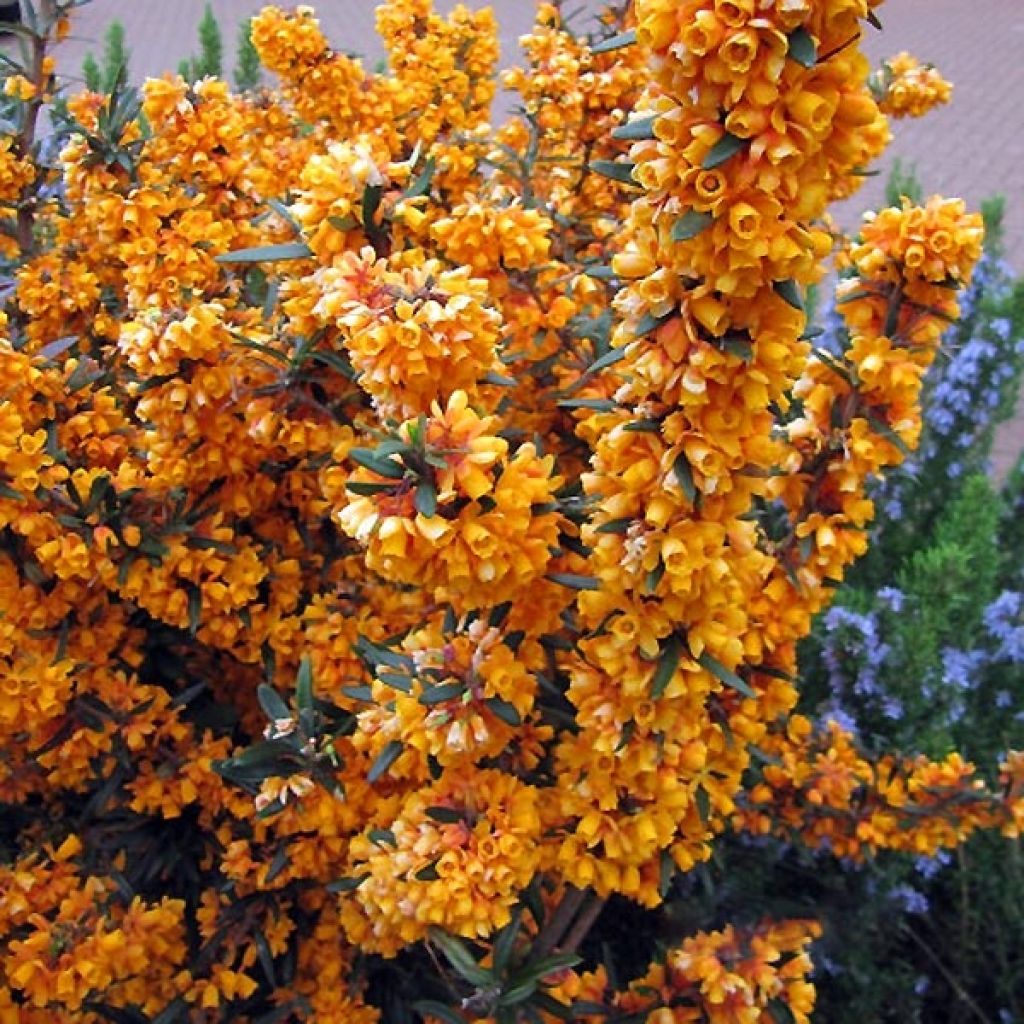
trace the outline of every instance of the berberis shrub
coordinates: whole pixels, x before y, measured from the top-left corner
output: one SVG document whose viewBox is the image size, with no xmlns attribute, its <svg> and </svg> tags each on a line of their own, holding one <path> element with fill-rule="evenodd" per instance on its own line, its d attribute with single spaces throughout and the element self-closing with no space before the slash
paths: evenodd
<svg viewBox="0 0 1024 1024">
<path fill-rule="evenodd" d="M 388 65 L 379 75 L 329 47 L 310 8 L 262 10 L 250 38 L 279 88 L 233 94 L 221 80 L 171 78 L 58 98 L 50 46 L 69 32 L 73 0 L 38 0 L 9 59 L 0 165 L 5 286 L 0 355 L 0 798 L 3 802 L 0 1021 L 122 1024 L 425 1021 L 807 1022 L 817 914 L 740 901 L 705 922 L 684 913 L 725 836 L 781 840 L 854 863 L 881 851 L 933 857 L 981 829 L 1014 837 L 1024 820 L 1024 756 L 1004 753 L 987 782 L 956 753 L 905 756 L 868 747 L 850 730 L 797 714 L 796 647 L 866 544 L 875 506 L 866 489 L 919 441 L 921 384 L 982 252 L 982 218 L 941 197 L 880 211 L 848 245 L 827 229 L 827 202 L 852 193 L 889 138 L 886 114 L 920 113 L 949 94 L 940 76 L 902 55 L 875 77 L 857 45 L 875 0 L 643 0 L 610 8 L 590 37 L 570 32 L 555 4 L 540 4 L 524 68 L 504 75 L 522 109 L 492 128 L 498 34 L 490 12 L 435 14 L 428 0 L 388 0 L 376 14 Z M 803 298 L 838 246 L 846 273 L 838 296 L 849 342 L 830 352 L 808 333 Z M 43 107 L 59 98 L 68 122 L 42 141 Z"/>
</svg>

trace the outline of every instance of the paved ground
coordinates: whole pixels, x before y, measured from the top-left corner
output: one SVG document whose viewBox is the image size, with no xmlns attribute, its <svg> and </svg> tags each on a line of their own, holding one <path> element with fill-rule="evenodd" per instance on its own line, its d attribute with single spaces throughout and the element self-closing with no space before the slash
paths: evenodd
<svg viewBox="0 0 1024 1024">
<path fill-rule="evenodd" d="M 898 123 L 896 142 L 881 164 L 882 175 L 870 180 L 858 197 L 838 211 L 841 222 L 850 228 L 857 224 L 860 210 L 879 205 L 885 177 L 894 158 L 916 164 L 926 191 L 963 196 L 974 205 L 998 191 L 1007 195 L 1007 249 L 1012 263 L 1024 273 L 1024 0 L 889 0 L 880 11 L 885 31 L 868 33 L 867 48 L 876 61 L 904 49 L 933 62 L 956 84 L 952 103 L 921 121 Z M 197 48 L 196 31 L 205 0 L 93 0 L 76 14 L 75 35 L 58 51 L 58 65 L 67 76 L 78 74 L 83 56 L 90 49 L 100 53 L 104 28 L 115 17 L 124 23 L 131 50 L 131 71 L 134 79 L 172 69 Z M 373 0 L 322 0 L 316 5 L 324 30 L 338 49 L 362 52 L 372 63 L 382 54 L 373 29 Z M 503 62 L 515 60 L 517 39 L 531 24 L 534 5 L 530 0 L 493 0 L 502 28 Z M 237 24 L 263 6 L 261 0 L 212 0 L 226 37 L 226 67 L 232 67 Z M 996 455 L 997 470 L 1001 475 L 1024 446 L 1024 402 L 1017 417 L 1000 435 Z M 455 0 L 439 0 L 438 9 L 450 10 Z M 581 5 L 566 0 L 567 10 Z M 596 0 L 582 5 L 594 8 Z"/>
</svg>

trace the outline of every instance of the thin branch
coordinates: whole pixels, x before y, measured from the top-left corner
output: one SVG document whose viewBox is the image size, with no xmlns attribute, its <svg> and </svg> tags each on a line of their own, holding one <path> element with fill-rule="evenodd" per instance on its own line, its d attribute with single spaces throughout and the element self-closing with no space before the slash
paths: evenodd
<svg viewBox="0 0 1024 1024">
<path fill-rule="evenodd" d="M 578 949 L 603 910 L 607 902 L 605 898 L 599 897 L 591 891 L 588 896 L 587 902 L 572 928 L 566 936 L 560 947 L 561 951 L 565 953 L 573 953 Z"/>
<path fill-rule="evenodd" d="M 562 939 L 580 908 L 586 900 L 588 890 L 581 890 L 570 886 L 552 915 L 545 924 L 534 944 L 531 959 L 540 960 L 549 955 Z"/>
</svg>

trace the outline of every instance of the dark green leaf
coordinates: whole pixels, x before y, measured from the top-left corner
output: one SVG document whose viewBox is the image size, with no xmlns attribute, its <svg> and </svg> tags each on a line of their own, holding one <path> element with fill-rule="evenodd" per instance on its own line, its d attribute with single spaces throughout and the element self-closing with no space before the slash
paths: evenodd
<svg viewBox="0 0 1024 1024">
<path fill-rule="evenodd" d="M 404 693 L 410 693 L 412 688 L 412 680 L 409 676 L 393 672 L 386 672 L 377 670 L 377 679 L 390 687 Z"/>
<path fill-rule="evenodd" d="M 291 719 L 292 715 L 291 711 L 276 689 L 266 684 L 259 684 L 257 691 L 258 700 L 264 712 L 271 721 Z"/>
<path fill-rule="evenodd" d="M 662 421 L 657 419 L 643 419 L 629 422 L 622 428 L 624 432 L 639 433 L 660 433 L 662 425 Z"/>
<path fill-rule="evenodd" d="M 419 696 L 420 703 L 426 706 L 431 706 L 462 697 L 466 687 L 461 683 L 448 683 L 442 685 L 425 689 Z"/>
<path fill-rule="evenodd" d="M 437 859 L 436 859 L 413 874 L 416 881 L 437 881 L 440 877 L 436 869 Z"/>
<path fill-rule="evenodd" d="M 698 664 L 717 678 L 725 685 L 749 698 L 757 698 L 757 693 L 747 682 L 734 672 L 726 667 L 705 650 L 697 660 Z"/>
<path fill-rule="evenodd" d="M 186 585 L 188 593 L 188 609 L 189 631 L 192 636 L 196 636 L 201 623 L 202 607 L 202 594 L 199 586 L 190 583 Z"/>
<path fill-rule="evenodd" d="M 605 160 L 598 160 L 590 164 L 590 168 L 593 172 L 623 184 L 639 187 L 632 175 L 635 165 L 631 163 L 618 162 Z"/>
<path fill-rule="evenodd" d="M 617 363 L 625 358 L 626 352 L 624 348 L 614 348 L 605 353 L 588 366 L 584 374 L 584 377 L 592 376 Z"/>
<path fill-rule="evenodd" d="M 361 217 L 364 231 L 374 245 L 379 245 L 385 237 L 376 219 L 383 193 L 383 187 L 379 185 L 368 185 L 364 190 L 361 208 Z"/>
<path fill-rule="evenodd" d="M 545 577 L 551 581 L 571 589 L 580 590 L 601 590 L 601 581 L 594 577 L 568 573 L 550 573 Z"/>
<path fill-rule="evenodd" d="M 287 847 L 283 844 L 276 852 L 268 869 L 265 881 L 268 884 L 274 881 L 288 865 Z"/>
<path fill-rule="evenodd" d="M 498 697 L 491 697 L 484 702 L 493 714 L 507 724 L 513 727 L 517 727 L 522 724 L 522 719 L 518 711 L 513 704 Z"/>
<path fill-rule="evenodd" d="M 404 466 L 397 462 L 370 449 L 362 448 L 354 448 L 349 451 L 349 458 L 358 465 L 382 476 L 392 479 L 401 479 L 405 476 L 406 470 Z"/>
<path fill-rule="evenodd" d="M 773 287 L 776 293 L 788 304 L 801 312 L 805 310 L 804 302 L 797 284 L 793 280 L 775 281 Z"/>
<path fill-rule="evenodd" d="M 492 960 L 495 973 L 499 976 L 504 974 L 509 964 L 514 947 L 520 928 L 523 910 L 521 906 L 516 908 L 509 923 L 501 930 L 494 941 L 492 949 Z"/>
<path fill-rule="evenodd" d="M 376 758 L 367 775 L 367 781 L 373 783 L 386 773 L 402 753 L 403 746 L 400 740 L 392 740 L 387 744 Z"/>
<path fill-rule="evenodd" d="M 584 408 L 600 412 L 608 412 L 617 408 L 617 404 L 611 399 L 587 398 L 560 400 L 556 403 L 559 408 L 568 409 Z"/>
<path fill-rule="evenodd" d="M 696 237 L 713 224 L 715 219 L 713 214 L 709 212 L 703 212 L 691 209 L 676 221 L 672 228 L 671 235 L 672 240 L 676 242 L 688 241 Z"/>
<path fill-rule="evenodd" d="M 701 784 L 695 788 L 694 795 L 695 802 L 702 822 L 706 823 L 710 820 L 711 812 L 711 805 L 710 798 L 706 790 Z"/>
<path fill-rule="evenodd" d="M 594 531 L 599 534 L 608 534 L 623 535 L 627 533 L 629 528 L 635 520 L 633 517 L 625 517 L 605 522 Z"/>
<path fill-rule="evenodd" d="M 313 256 L 312 250 L 304 243 L 282 243 L 271 245 L 242 249 L 215 257 L 215 261 L 222 264 L 267 262 L 303 259 Z"/>
<path fill-rule="evenodd" d="M 326 885 L 327 891 L 334 893 L 344 893 L 351 892 L 358 888 L 366 879 L 370 877 L 368 873 L 357 877 L 344 877 L 336 880 Z"/>
<path fill-rule="evenodd" d="M 659 115 L 654 115 L 628 121 L 614 129 L 611 134 L 613 139 L 624 141 L 636 141 L 651 140 L 655 138 L 654 125 Z"/>
<path fill-rule="evenodd" d="M 490 987 L 494 981 L 493 973 L 480 966 L 464 943 L 459 939 L 436 928 L 430 928 L 430 940 L 442 951 L 457 973 L 466 981 L 479 988 Z"/>
<path fill-rule="evenodd" d="M 652 699 L 659 699 L 664 693 L 675 674 L 680 663 L 682 652 L 682 645 L 678 637 L 673 633 L 662 646 L 656 669 L 652 677 L 650 694 Z"/>
<path fill-rule="evenodd" d="M 429 192 L 436 168 L 436 160 L 431 156 L 425 163 L 422 171 L 414 181 L 406 190 L 403 194 L 403 198 L 409 199 L 419 197 L 425 195 Z"/>
<path fill-rule="evenodd" d="M 312 665 L 309 656 L 304 656 L 301 661 L 296 679 L 296 706 L 301 710 L 313 710 L 313 688 Z"/>
<path fill-rule="evenodd" d="M 392 483 L 379 483 L 356 481 L 350 481 L 346 483 L 346 489 L 352 493 L 362 496 L 373 496 L 385 492 L 394 491 L 396 485 Z"/>
<path fill-rule="evenodd" d="M 371 829 L 368 833 L 368 837 L 370 841 L 378 845 L 387 845 L 393 847 L 397 847 L 397 840 L 393 832 L 388 829 Z"/>
<path fill-rule="evenodd" d="M 365 686 L 357 686 L 343 687 L 341 691 L 343 695 L 351 699 L 364 702 L 370 702 L 373 700 L 372 687 L 363 685 Z"/>
<path fill-rule="evenodd" d="M 813 38 L 804 27 L 799 27 L 788 35 L 788 56 L 802 66 L 809 69 L 814 67 L 818 58 L 817 46 Z"/>
<path fill-rule="evenodd" d="M 499 628 L 503 625 L 512 609 L 512 601 L 506 601 L 494 607 L 489 614 L 488 619 L 488 626 L 494 628 Z"/>
<path fill-rule="evenodd" d="M 673 464 L 673 472 L 686 499 L 691 505 L 695 503 L 698 494 L 691 466 L 685 451 L 680 451 Z"/>
<path fill-rule="evenodd" d="M 398 670 L 412 671 L 415 666 L 410 655 L 394 650 L 381 644 L 377 644 L 361 635 L 355 646 L 358 654 L 374 666 L 383 665 Z"/>
<path fill-rule="evenodd" d="M 434 821 L 444 824 L 455 824 L 464 820 L 464 812 L 456 808 L 440 806 L 431 806 L 426 809 L 425 814 Z"/>
<path fill-rule="evenodd" d="M 655 316 L 651 313 L 648 313 L 638 322 L 634 332 L 636 338 L 644 337 L 671 320 L 677 313 L 673 310 L 667 314 L 660 316 Z"/>
<path fill-rule="evenodd" d="M 610 37 L 594 45 L 591 49 L 591 53 L 598 54 L 612 51 L 635 44 L 637 40 L 637 34 L 635 28 Z"/>
<path fill-rule="evenodd" d="M 671 854 L 668 850 L 663 850 L 660 857 L 659 874 L 659 895 L 664 899 L 668 896 L 676 870 L 676 866 Z"/>
<path fill-rule="evenodd" d="M 415 506 L 418 513 L 426 518 L 433 518 L 437 511 L 437 492 L 435 484 L 432 480 L 424 478 L 418 483 L 415 494 Z"/>
<path fill-rule="evenodd" d="M 713 145 L 706 155 L 702 164 L 703 170 L 711 170 L 723 164 L 747 146 L 747 141 L 726 131 L 723 136 Z"/>
</svg>

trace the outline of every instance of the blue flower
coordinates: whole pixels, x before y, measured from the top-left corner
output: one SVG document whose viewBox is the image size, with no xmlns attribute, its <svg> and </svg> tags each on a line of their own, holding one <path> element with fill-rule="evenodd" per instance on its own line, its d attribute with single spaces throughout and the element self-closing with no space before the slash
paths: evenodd
<svg viewBox="0 0 1024 1024">
<path fill-rule="evenodd" d="M 902 611 L 905 601 L 905 596 L 903 592 L 895 587 L 887 586 L 879 589 L 877 595 L 878 599 L 893 612 L 898 614 Z"/>
<path fill-rule="evenodd" d="M 997 661 L 1008 661 L 1014 664 L 1024 664 L 1024 624 L 1021 614 L 1024 595 L 1015 591 L 1005 591 L 985 609 L 983 616 L 984 625 L 991 638 L 999 644 L 994 656 Z"/>
<path fill-rule="evenodd" d="M 971 689 L 978 680 L 978 676 L 989 660 L 989 654 L 982 650 L 965 651 L 957 648 L 948 647 L 943 650 L 942 678 L 944 683 L 962 691 Z"/>
<path fill-rule="evenodd" d="M 928 912 L 929 902 L 925 895 L 908 884 L 901 883 L 889 891 L 889 898 L 899 906 L 903 912 L 913 914 L 924 914 Z"/>
</svg>

